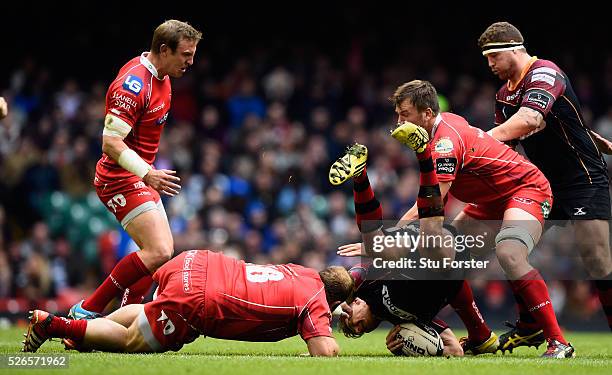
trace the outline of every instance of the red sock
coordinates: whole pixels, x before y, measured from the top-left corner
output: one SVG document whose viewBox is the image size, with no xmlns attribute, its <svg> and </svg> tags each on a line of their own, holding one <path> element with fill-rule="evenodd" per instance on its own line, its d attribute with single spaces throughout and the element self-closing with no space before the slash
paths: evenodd
<svg viewBox="0 0 612 375">
<path fill-rule="evenodd" d="M 84 338 L 88 321 L 84 319 L 82 320 L 73 320 L 62 317 L 53 316 L 51 322 L 47 328 L 47 332 L 53 337 L 58 338 L 69 338 L 79 342 Z"/>
<path fill-rule="evenodd" d="M 511 284 L 514 292 L 522 298 L 525 303 L 528 310 L 543 330 L 544 336 L 548 339 L 555 339 L 564 344 L 568 344 L 564 338 L 559 327 L 549 295 L 547 287 L 539 272 L 534 269 L 517 280 L 512 280 Z"/>
<path fill-rule="evenodd" d="M 441 319 L 437 317 L 434 317 L 431 322 L 431 323 L 434 327 L 435 328 L 439 328 L 435 331 L 441 332 L 445 330 L 446 329 L 450 328 L 446 322 Z"/>
<path fill-rule="evenodd" d="M 382 227 L 382 209 L 379 202 L 375 197 L 368 178 L 366 169 L 365 167 L 361 175 L 353 179 L 354 185 L 354 202 L 356 214 L 356 221 L 360 231 L 366 233 L 374 231 Z"/>
<path fill-rule="evenodd" d="M 87 310 L 100 313 L 104 310 L 108 303 L 121 293 L 125 291 L 125 288 L 133 284 L 144 276 L 148 276 L 151 274 L 135 251 L 122 259 L 114 268 L 111 273 L 102 284 L 98 287 L 94 293 L 83 302 L 82 307 Z"/>
<path fill-rule="evenodd" d="M 153 282 L 153 278 L 149 275 L 143 277 L 124 291 L 123 296 L 121 303 L 121 307 L 131 304 L 139 304 L 143 301 L 145 296 L 148 292 Z"/>
<path fill-rule="evenodd" d="M 521 329 L 533 330 L 537 330 L 541 329 L 537 322 L 531 314 L 524 301 L 514 290 L 513 286 L 512 281 L 508 280 L 511 289 L 516 302 L 517 310 L 518 308 L 519 318 L 516 323 L 517 327 Z"/>
<path fill-rule="evenodd" d="M 450 304 L 460 317 L 468 331 L 468 337 L 471 342 L 478 343 L 482 343 L 490 337 L 491 331 L 485 322 L 475 302 L 471 288 L 468 282 L 464 280 L 461 288 L 456 295 L 450 302 Z"/>
<path fill-rule="evenodd" d="M 605 279 L 603 280 L 595 280 L 594 282 L 596 287 L 598 291 L 598 296 L 607 319 L 608 324 L 611 331 L 612 331 L 612 280 Z M 611 276 L 609 274 L 608 278 Z"/>
</svg>

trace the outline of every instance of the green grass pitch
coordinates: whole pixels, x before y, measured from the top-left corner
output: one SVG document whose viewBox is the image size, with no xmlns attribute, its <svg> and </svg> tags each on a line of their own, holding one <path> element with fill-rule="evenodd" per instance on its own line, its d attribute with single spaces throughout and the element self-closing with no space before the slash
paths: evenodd
<svg viewBox="0 0 612 375">
<path fill-rule="evenodd" d="M 465 374 L 474 375 L 527 374 L 612 374 L 612 333 L 587 333 L 569 332 L 566 336 L 576 347 L 577 357 L 573 359 L 557 360 L 543 360 L 538 357 L 544 350 L 543 345 L 537 351 L 533 348 L 519 348 L 512 354 L 457 358 L 419 358 L 393 357 L 386 349 L 384 343 L 386 331 L 378 330 L 359 339 L 347 339 L 336 333 L 342 352 L 340 358 L 313 358 L 300 356 L 307 352 L 305 343 L 297 336 L 277 343 L 249 343 L 200 338 L 193 343 L 185 346 L 180 352 L 142 355 L 105 353 L 70 353 L 68 370 L 28 370 L 0 369 L 0 374 L 14 374 L 27 373 L 95 375 L 125 374 L 129 375 L 152 374 L 210 374 L 217 375 L 228 374 L 267 375 L 290 374 L 365 374 L 369 375 L 388 374 L 420 374 L 424 375 Z M 19 353 L 23 328 L 0 329 L 0 355 Z M 60 342 L 46 342 L 38 353 L 65 353 Z"/>
</svg>

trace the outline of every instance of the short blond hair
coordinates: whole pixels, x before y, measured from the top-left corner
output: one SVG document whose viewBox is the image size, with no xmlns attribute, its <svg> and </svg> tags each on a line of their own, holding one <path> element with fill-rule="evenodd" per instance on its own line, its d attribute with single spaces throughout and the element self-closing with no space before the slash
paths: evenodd
<svg viewBox="0 0 612 375">
<path fill-rule="evenodd" d="M 414 81 L 407 82 L 399 86 L 389 100 L 394 103 L 396 107 L 400 106 L 404 100 L 409 99 L 411 103 L 419 112 L 423 112 L 429 107 L 436 116 L 440 112 L 440 108 L 436 89 L 430 82 L 422 80 L 412 80 Z"/>
<path fill-rule="evenodd" d="M 335 302 L 339 302 L 350 301 L 353 296 L 355 282 L 353 278 L 345 268 L 340 266 L 331 266 L 318 273 L 324 285 L 327 301 L 330 306 Z"/>
<path fill-rule="evenodd" d="M 155 29 L 151 45 L 151 52 L 155 54 L 160 53 L 160 49 L 163 44 L 167 45 L 172 50 L 170 51 L 175 52 L 180 40 L 184 39 L 199 42 L 202 37 L 202 33 L 186 22 L 175 20 L 167 20 Z"/>
</svg>

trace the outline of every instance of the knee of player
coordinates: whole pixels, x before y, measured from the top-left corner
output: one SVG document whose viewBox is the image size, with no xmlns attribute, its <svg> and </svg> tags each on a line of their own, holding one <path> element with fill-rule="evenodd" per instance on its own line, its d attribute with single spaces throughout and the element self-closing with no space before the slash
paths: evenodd
<svg viewBox="0 0 612 375">
<path fill-rule="evenodd" d="M 521 264 L 527 262 L 527 258 L 529 254 L 535 246 L 535 242 L 531 234 L 527 229 L 520 227 L 510 227 L 502 228 L 495 238 L 496 244 L 496 254 L 500 264 L 506 268 Z"/>
<path fill-rule="evenodd" d="M 521 250 L 514 245 L 521 245 L 519 244 L 514 244 L 509 241 L 504 241 L 508 243 L 498 243 L 496 250 L 496 255 L 499 262 L 504 268 L 508 267 L 512 267 L 520 264 L 526 261 L 526 258 Z"/>
<path fill-rule="evenodd" d="M 170 260 L 172 257 L 174 250 L 171 244 L 160 244 L 150 248 L 149 250 L 154 259 L 155 264 L 160 266 Z"/>
</svg>

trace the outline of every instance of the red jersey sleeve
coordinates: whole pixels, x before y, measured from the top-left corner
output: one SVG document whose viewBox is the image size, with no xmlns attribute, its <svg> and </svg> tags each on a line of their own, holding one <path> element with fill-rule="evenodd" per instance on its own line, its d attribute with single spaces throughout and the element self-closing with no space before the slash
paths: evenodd
<svg viewBox="0 0 612 375">
<path fill-rule="evenodd" d="M 566 86 L 566 79 L 558 70 L 547 66 L 535 67 L 525 78 L 525 82 L 523 99 L 521 103 L 521 107 L 525 107 L 533 109 L 539 112 L 544 116 L 548 114 L 557 98 L 565 92 Z"/>
<path fill-rule="evenodd" d="M 439 182 L 446 182 L 454 180 L 463 162 L 463 142 L 457 132 L 449 126 L 440 126 L 435 136 L 431 151 L 432 153 L 432 158 Z"/>
<path fill-rule="evenodd" d="M 106 98 L 106 113 L 120 118 L 133 127 L 138 121 L 142 114 L 145 107 L 146 97 L 144 86 L 144 78 L 136 73 L 129 72 L 123 76 L 116 79 L 109 88 Z"/>
<path fill-rule="evenodd" d="M 322 336 L 333 337 L 332 333 L 331 324 L 332 317 L 326 300 L 324 288 L 321 288 L 318 292 L 304 308 L 299 317 L 298 322 L 298 331 L 303 340 L 307 340 L 314 337 Z"/>
</svg>

